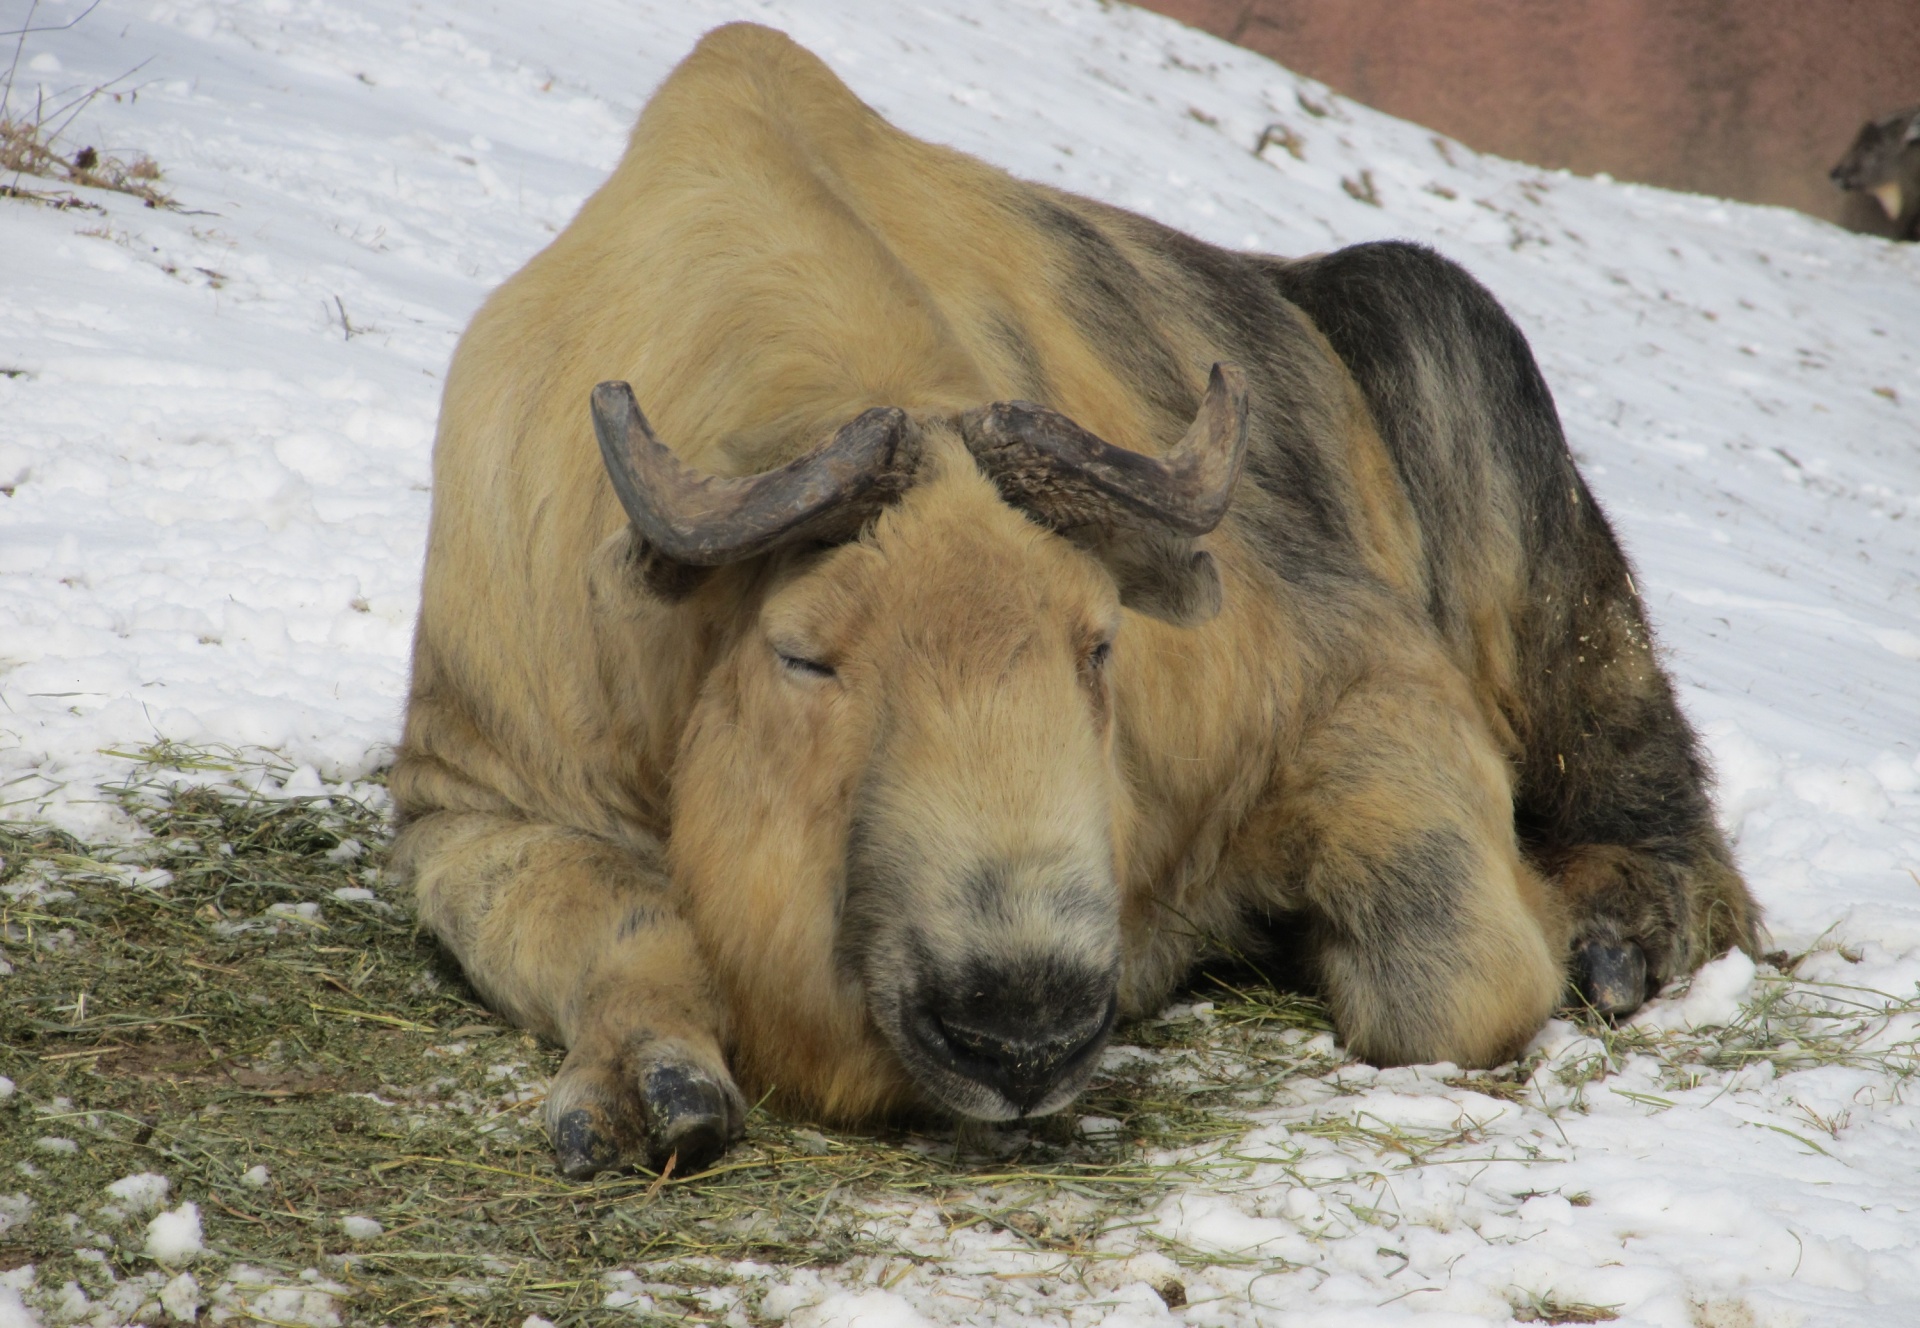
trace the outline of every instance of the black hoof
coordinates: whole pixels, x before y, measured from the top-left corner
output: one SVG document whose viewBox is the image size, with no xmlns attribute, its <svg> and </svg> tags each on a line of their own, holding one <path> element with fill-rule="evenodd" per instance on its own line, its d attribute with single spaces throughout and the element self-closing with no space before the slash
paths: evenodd
<svg viewBox="0 0 1920 1328">
<path fill-rule="evenodd" d="M 1581 944 L 1575 951 L 1572 963 L 1572 977 L 1581 1000 L 1604 1016 L 1615 1019 L 1633 1014 L 1646 1000 L 1648 972 L 1645 954 L 1639 946 L 1631 942 L 1593 940 Z"/>
<path fill-rule="evenodd" d="M 698 1069 L 680 1064 L 658 1064 L 644 1072 L 642 1098 L 646 1121 L 647 1157 L 650 1168 L 661 1171 L 672 1160 L 675 1175 L 689 1175 L 710 1166 L 743 1131 L 743 1112 L 732 1086 L 718 1081 Z"/>
<path fill-rule="evenodd" d="M 552 1137 L 558 1168 L 568 1179 L 583 1180 L 616 1166 L 619 1160 L 619 1149 L 608 1134 L 597 1126 L 593 1113 L 585 1109 L 576 1109 L 566 1113 L 553 1126 Z"/>
</svg>

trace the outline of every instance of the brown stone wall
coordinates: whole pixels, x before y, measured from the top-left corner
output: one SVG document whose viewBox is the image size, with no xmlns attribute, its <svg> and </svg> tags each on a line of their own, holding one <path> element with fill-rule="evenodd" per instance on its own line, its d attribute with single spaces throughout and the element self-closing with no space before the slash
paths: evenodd
<svg viewBox="0 0 1920 1328">
<path fill-rule="evenodd" d="M 1865 120 L 1920 101 L 1920 0 L 1143 0 L 1147 6 L 1258 51 L 1354 99 L 1446 133 L 1471 147 L 1538 164 L 1797 208 L 1837 220 L 1842 196 L 1825 177 Z"/>
</svg>

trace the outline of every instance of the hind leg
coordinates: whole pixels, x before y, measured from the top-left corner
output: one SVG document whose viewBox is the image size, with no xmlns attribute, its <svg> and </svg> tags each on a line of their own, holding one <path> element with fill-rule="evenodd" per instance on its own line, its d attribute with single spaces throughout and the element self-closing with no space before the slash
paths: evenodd
<svg viewBox="0 0 1920 1328">
<path fill-rule="evenodd" d="M 680 1175 L 705 1167 L 741 1134 L 745 1107 L 722 1054 L 722 1013 L 690 929 L 674 909 L 657 857 L 561 827 L 474 813 L 439 812 L 409 824 L 397 845 L 395 861 L 412 878 L 421 921 L 449 948 L 486 1001 L 517 1025 L 564 1045 L 569 1054 L 549 1090 L 546 1115 L 560 1170 L 573 1178 L 587 1177 L 635 1153 L 657 1170 L 671 1161 Z"/>
<path fill-rule="evenodd" d="M 1589 582 L 1577 592 L 1556 597 L 1566 608 L 1566 620 L 1539 650 L 1552 663 L 1538 670 L 1526 758 L 1516 802 L 1519 823 L 1529 850 L 1554 880 L 1571 922 L 1571 969 L 1578 1000 L 1611 1018 L 1629 1014 L 1670 978 L 1690 971 L 1732 946 L 1753 950 L 1760 914 L 1737 870 L 1706 793 L 1709 777 L 1696 740 L 1654 655 L 1637 595 L 1602 522 L 1594 516 Z"/>
</svg>

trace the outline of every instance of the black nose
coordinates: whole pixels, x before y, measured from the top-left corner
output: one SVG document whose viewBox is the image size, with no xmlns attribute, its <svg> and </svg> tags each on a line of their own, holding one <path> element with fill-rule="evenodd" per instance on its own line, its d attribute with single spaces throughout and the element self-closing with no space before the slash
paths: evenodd
<svg viewBox="0 0 1920 1328">
<path fill-rule="evenodd" d="M 1112 1026 L 1116 1004 L 1109 994 L 1098 1005 L 1062 1016 L 1036 1018 L 1031 1010 L 1020 1010 L 1018 1001 L 1001 1010 L 982 1009 L 979 1002 L 968 1002 L 969 1008 L 929 1005 L 920 1021 L 923 1045 L 957 1073 L 996 1090 L 1024 1115 L 1039 1106 L 1053 1089 L 1084 1068 L 1099 1051 Z"/>
</svg>

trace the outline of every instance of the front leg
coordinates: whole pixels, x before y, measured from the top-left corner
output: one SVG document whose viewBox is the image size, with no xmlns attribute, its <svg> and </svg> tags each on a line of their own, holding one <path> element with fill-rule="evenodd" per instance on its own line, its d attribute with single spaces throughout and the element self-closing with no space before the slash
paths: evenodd
<svg viewBox="0 0 1920 1328">
<path fill-rule="evenodd" d="M 568 1056 L 549 1089 L 545 1115 L 561 1171 L 573 1178 L 587 1177 L 634 1153 L 656 1170 L 671 1164 L 680 1175 L 706 1167 L 743 1131 L 744 1104 L 725 1063 L 722 1012 L 690 928 L 675 909 L 657 849 L 633 849 L 563 827 L 476 813 L 439 812 L 407 825 L 396 846 L 395 863 L 413 882 L 420 919 L 456 957 L 481 997 L 515 1024 L 567 1047 Z"/>
<path fill-rule="evenodd" d="M 1376 1065 L 1449 1061 L 1465 1066 L 1489 1066 L 1514 1056 L 1543 1024 L 1562 996 L 1567 931 L 1555 898 L 1521 855 L 1514 835 L 1508 770 L 1458 674 L 1438 659 L 1420 672 L 1390 676 L 1380 670 L 1348 688 L 1329 714 L 1307 732 L 1285 780 L 1276 822 L 1283 906 L 1298 910 L 1309 959 L 1347 1048 Z"/>
</svg>

